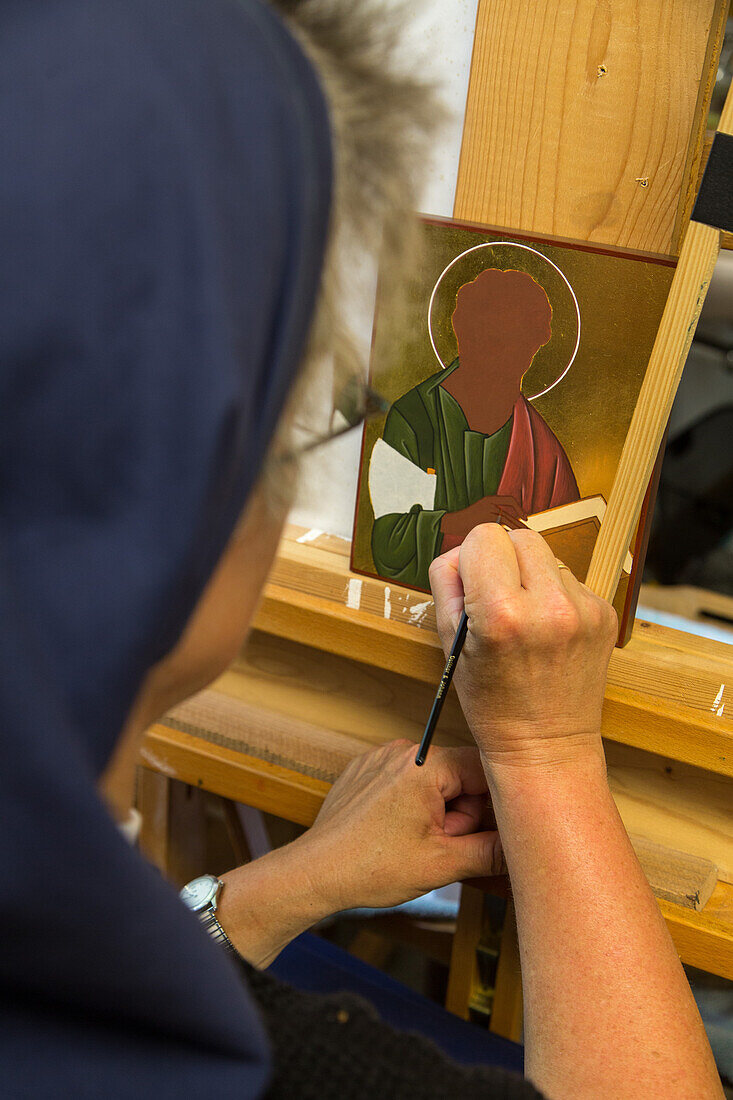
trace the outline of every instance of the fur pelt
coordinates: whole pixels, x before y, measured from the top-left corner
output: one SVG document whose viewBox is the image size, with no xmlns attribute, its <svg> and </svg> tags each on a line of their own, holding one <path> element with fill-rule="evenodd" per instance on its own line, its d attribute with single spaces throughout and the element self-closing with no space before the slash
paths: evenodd
<svg viewBox="0 0 733 1100">
<path fill-rule="evenodd" d="M 373 305 L 373 284 L 368 277 L 379 259 L 381 292 L 395 309 L 405 272 L 419 262 L 417 222 L 414 213 L 421 172 L 428 158 L 429 142 L 444 114 L 433 88 L 398 60 L 399 44 L 408 15 L 408 5 L 368 0 L 272 0 L 316 68 L 329 107 L 334 153 L 334 187 L 329 242 L 322 275 L 320 292 L 303 367 L 289 404 L 290 414 L 283 417 L 283 432 L 293 434 L 294 408 L 300 424 L 307 417 L 323 422 L 324 388 L 329 402 L 339 408 L 341 393 L 366 379 L 366 364 L 353 336 L 349 318 Z"/>
</svg>

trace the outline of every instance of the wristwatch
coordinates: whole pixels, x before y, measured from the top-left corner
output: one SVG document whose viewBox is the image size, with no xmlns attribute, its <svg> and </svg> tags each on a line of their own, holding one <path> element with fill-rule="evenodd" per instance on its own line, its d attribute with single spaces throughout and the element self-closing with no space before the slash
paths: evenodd
<svg viewBox="0 0 733 1100">
<path fill-rule="evenodd" d="M 219 922 L 216 913 L 218 900 L 225 884 L 215 876 L 210 874 L 206 874 L 193 879 L 181 889 L 179 896 L 184 905 L 198 915 L 203 927 L 228 953 L 237 954 L 236 949 Z"/>
</svg>

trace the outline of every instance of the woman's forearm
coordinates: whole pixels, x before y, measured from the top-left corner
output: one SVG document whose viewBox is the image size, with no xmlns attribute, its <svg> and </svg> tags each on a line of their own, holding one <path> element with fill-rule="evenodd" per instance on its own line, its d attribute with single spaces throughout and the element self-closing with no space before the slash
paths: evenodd
<svg viewBox="0 0 733 1100">
<path fill-rule="evenodd" d="M 661 914 L 638 862 L 609 791 L 601 749 L 568 763 L 541 766 L 516 764 L 490 768 L 488 778 L 515 898 L 524 990 L 526 1073 L 551 1100 L 592 1097 L 634 1098 L 671 1096 L 696 1100 L 723 1095 L 698 1011 Z"/>
</svg>

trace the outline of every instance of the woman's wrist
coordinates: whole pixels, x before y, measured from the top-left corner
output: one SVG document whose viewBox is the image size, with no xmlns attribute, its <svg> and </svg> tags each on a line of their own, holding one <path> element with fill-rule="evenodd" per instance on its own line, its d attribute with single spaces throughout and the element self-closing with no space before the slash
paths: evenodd
<svg viewBox="0 0 733 1100">
<path fill-rule="evenodd" d="M 618 813 L 609 787 L 604 754 L 600 742 L 598 749 L 539 760 L 533 757 L 488 764 L 485 768 L 495 818 L 502 841 L 502 847 L 515 895 L 534 875 L 546 873 L 557 858 L 559 867 L 564 863 L 563 847 L 572 848 L 589 827 L 594 834 L 603 822 L 614 829 L 618 823 Z"/>
<path fill-rule="evenodd" d="M 522 745 L 498 752 L 494 749 L 480 750 L 485 775 L 492 793 L 502 790 L 520 793 L 523 787 L 540 781 L 569 776 L 584 777 L 595 776 L 606 781 L 606 764 L 600 731 L 582 732 L 557 738 L 539 737 L 525 740 Z"/>
<path fill-rule="evenodd" d="M 338 908 L 327 894 L 314 867 L 310 847 L 304 837 L 220 876 L 224 885 L 217 913 L 219 921 L 238 952 L 256 967 L 265 968 L 288 943 Z"/>
</svg>

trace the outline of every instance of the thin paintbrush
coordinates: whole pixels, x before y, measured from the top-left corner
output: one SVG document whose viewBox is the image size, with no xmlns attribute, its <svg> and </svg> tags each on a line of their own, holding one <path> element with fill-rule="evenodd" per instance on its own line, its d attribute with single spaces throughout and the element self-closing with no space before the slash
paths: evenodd
<svg viewBox="0 0 733 1100">
<path fill-rule="evenodd" d="M 442 707 L 451 682 L 457 661 L 466 637 L 468 621 L 465 609 L 461 616 L 456 634 L 439 684 L 436 693 L 432 707 L 416 757 L 415 762 L 419 767 L 424 764 L 427 754 Z"/>
</svg>

